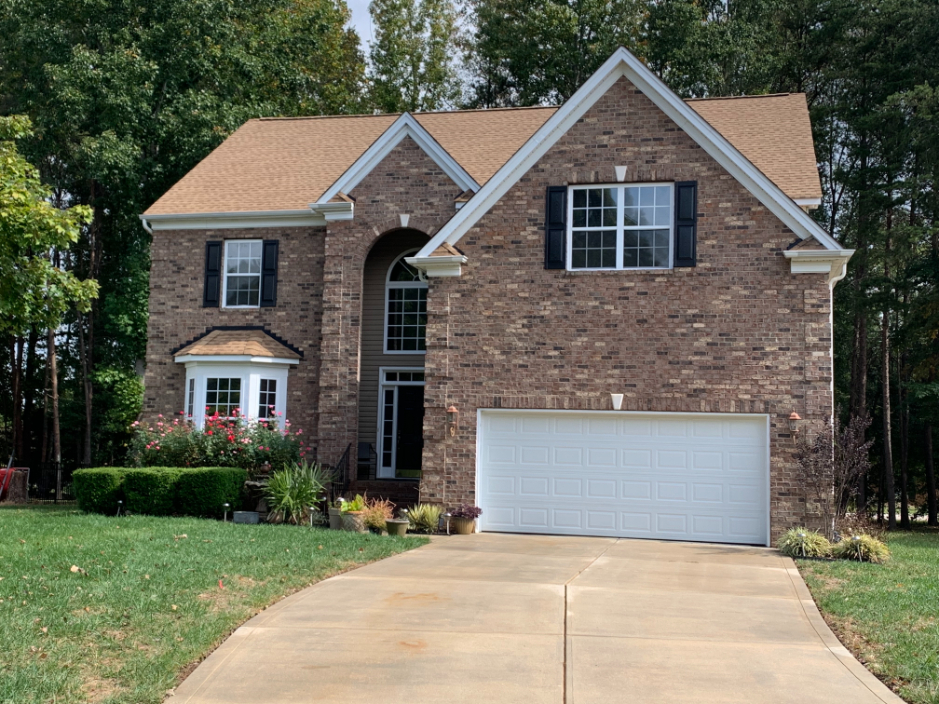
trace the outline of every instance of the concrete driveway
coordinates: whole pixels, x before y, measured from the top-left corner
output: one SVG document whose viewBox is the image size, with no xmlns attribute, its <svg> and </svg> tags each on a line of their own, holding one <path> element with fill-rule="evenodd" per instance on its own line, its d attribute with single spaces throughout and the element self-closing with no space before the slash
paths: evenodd
<svg viewBox="0 0 939 704">
<path fill-rule="evenodd" d="M 393 704 L 457 702 L 576 704 L 678 702 L 871 704 L 901 702 L 842 647 L 824 624 L 792 562 L 767 549 L 698 544 L 592 538 L 483 534 L 435 539 L 432 544 L 325 581 L 278 603 L 241 627 L 178 688 L 171 704 L 276 704 L 371 701 Z"/>
</svg>

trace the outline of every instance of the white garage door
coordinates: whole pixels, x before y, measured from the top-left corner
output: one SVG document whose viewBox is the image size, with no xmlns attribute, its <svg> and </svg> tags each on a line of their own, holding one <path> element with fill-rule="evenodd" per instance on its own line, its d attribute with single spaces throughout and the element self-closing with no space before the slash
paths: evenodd
<svg viewBox="0 0 939 704">
<path fill-rule="evenodd" d="M 553 411 L 480 411 L 477 469 L 478 504 L 483 510 L 479 529 L 489 531 L 627 537 L 753 544 L 768 544 L 768 417 L 759 415 L 695 414 Z"/>
</svg>

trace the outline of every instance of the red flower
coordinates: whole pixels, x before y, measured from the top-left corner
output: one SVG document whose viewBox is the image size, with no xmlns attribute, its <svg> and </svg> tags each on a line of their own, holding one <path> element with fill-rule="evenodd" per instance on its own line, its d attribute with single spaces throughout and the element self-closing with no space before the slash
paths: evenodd
<svg viewBox="0 0 939 704">
<path fill-rule="evenodd" d="M 208 435 L 213 435 L 213 431 L 211 430 L 209 430 L 205 433 Z"/>
<path fill-rule="evenodd" d="M 227 438 L 229 442 L 233 442 L 235 439 L 234 435 L 230 434 Z"/>
</svg>

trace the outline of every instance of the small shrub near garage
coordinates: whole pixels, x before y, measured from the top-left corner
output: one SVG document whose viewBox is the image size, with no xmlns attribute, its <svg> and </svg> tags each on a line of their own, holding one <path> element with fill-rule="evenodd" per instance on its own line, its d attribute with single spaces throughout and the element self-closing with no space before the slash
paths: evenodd
<svg viewBox="0 0 939 704">
<path fill-rule="evenodd" d="M 788 530 L 781 536 L 778 542 L 778 549 L 784 554 L 793 558 L 822 558 L 830 556 L 832 547 L 828 539 L 816 531 L 810 530 L 804 527 L 796 527 Z"/>
<path fill-rule="evenodd" d="M 73 475 L 73 487 L 79 508 L 84 511 L 92 513 L 115 513 L 118 506 L 118 501 L 124 499 L 123 485 L 126 469 L 113 467 L 101 467 L 77 470 Z"/>
<path fill-rule="evenodd" d="M 240 507 L 243 488 L 248 476 L 247 470 L 236 467 L 206 467 L 204 468 L 187 468 L 180 473 L 176 485 L 176 512 L 185 515 L 207 517 L 222 517 L 225 503 L 229 504 L 233 510 Z"/>
<path fill-rule="evenodd" d="M 832 547 L 832 555 L 838 558 L 880 564 L 887 562 L 890 556 L 889 549 L 885 543 L 869 535 L 861 534 L 844 538 Z"/>
</svg>

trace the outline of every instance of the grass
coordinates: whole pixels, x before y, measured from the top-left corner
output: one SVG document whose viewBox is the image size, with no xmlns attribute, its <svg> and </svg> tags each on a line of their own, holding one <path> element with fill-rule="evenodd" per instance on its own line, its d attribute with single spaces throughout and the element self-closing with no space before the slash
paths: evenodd
<svg viewBox="0 0 939 704">
<path fill-rule="evenodd" d="M 394 538 L 288 526 L 231 524 L 193 518 L 109 517 L 81 513 L 73 508 L 29 508 L 0 508 L 0 703 L 5 704 L 100 702 L 110 704 L 159 703 L 178 681 L 246 619 L 285 595 L 344 570 L 421 545 L 423 538 Z"/>
<path fill-rule="evenodd" d="M 905 700 L 915 704 L 939 704 L 939 531 L 922 531 L 889 534 L 887 540 L 892 556 L 888 564 L 880 565 L 843 561 L 830 562 L 798 560 L 799 567 L 823 615 L 845 645 L 878 676 Z"/>
</svg>

